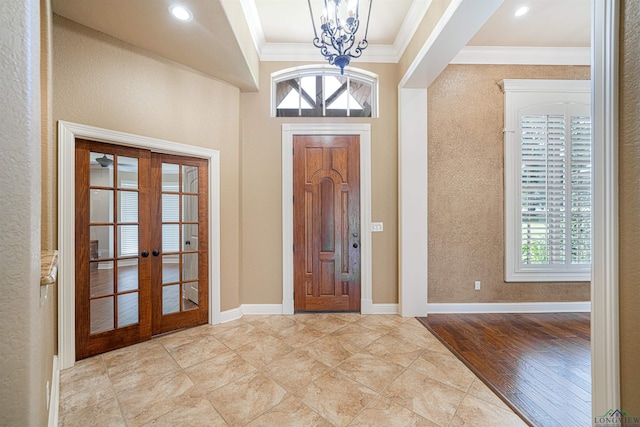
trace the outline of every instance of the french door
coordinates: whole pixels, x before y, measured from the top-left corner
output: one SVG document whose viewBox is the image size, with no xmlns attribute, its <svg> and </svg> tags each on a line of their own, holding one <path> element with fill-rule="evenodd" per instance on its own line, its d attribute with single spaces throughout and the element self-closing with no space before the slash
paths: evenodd
<svg viewBox="0 0 640 427">
<path fill-rule="evenodd" d="M 77 139 L 75 152 L 76 218 L 75 234 L 76 258 L 76 360 L 146 340 L 157 334 L 205 323 L 208 317 L 208 178 L 207 160 L 155 153 L 145 150 Z"/>
</svg>

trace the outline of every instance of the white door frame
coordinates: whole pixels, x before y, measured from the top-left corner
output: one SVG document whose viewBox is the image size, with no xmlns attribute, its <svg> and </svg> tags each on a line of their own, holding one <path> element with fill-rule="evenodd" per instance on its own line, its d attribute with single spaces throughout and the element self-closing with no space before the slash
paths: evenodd
<svg viewBox="0 0 640 427">
<path fill-rule="evenodd" d="M 220 155 L 219 151 L 105 129 L 70 122 L 58 121 L 58 246 L 60 262 L 58 276 L 58 354 L 60 362 L 60 369 L 65 369 L 73 366 L 75 362 L 75 202 L 75 139 L 81 138 L 113 144 L 145 149 L 160 153 L 198 157 L 208 159 L 209 165 L 209 324 L 220 323 Z"/>
<path fill-rule="evenodd" d="M 294 281 L 293 276 L 294 263 L 293 256 L 293 135 L 358 135 L 360 139 L 360 209 L 361 245 L 361 314 L 373 314 L 372 291 L 371 207 L 371 125 L 367 123 L 351 124 L 327 124 L 312 123 L 308 124 L 282 124 L 282 181 L 283 271 L 283 314 L 294 314 L 293 285 Z"/>
</svg>

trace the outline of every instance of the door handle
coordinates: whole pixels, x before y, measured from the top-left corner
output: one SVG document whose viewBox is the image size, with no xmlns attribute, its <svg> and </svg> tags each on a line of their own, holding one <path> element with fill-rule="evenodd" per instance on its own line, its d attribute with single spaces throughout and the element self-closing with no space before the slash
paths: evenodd
<svg viewBox="0 0 640 427">
<path fill-rule="evenodd" d="M 149 252 L 146 250 L 145 250 L 141 252 L 141 256 L 146 258 L 147 257 L 149 256 Z"/>
<path fill-rule="evenodd" d="M 358 243 L 353 243 L 353 248 L 358 248 L 359 247 Z"/>
<path fill-rule="evenodd" d="M 160 253 L 158 250 L 153 250 L 152 253 L 152 255 L 157 257 Z"/>
</svg>

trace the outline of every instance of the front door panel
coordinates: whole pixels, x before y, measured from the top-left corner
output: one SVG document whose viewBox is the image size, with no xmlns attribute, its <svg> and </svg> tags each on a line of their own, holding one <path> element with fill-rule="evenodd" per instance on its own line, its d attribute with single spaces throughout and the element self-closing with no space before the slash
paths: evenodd
<svg viewBox="0 0 640 427">
<path fill-rule="evenodd" d="M 347 135 L 331 136 L 294 136 L 294 309 L 300 311 L 356 311 L 360 309 L 360 252 L 359 137 Z"/>
</svg>

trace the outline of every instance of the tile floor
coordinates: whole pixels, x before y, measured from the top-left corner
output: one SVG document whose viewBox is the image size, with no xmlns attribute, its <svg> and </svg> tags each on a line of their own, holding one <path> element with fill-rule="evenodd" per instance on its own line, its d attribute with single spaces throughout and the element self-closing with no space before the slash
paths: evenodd
<svg viewBox="0 0 640 427">
<path fill-rule="evenodd" d="M 60 426 L 336 426 L 526 426 L 524 422 L 517 416 L 415 319 L 396 316 L 346 314 L 299 314 L 292 316 L 246 316 L 236 321 L 214 326 L 206 325 L 163 336 L 150 341 L 80 361 L 72 368 L 61 372 Z"/>
</svg>

